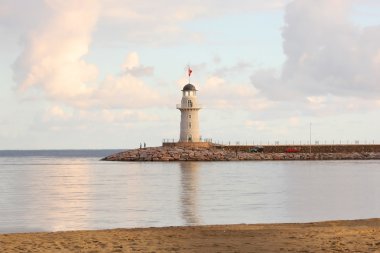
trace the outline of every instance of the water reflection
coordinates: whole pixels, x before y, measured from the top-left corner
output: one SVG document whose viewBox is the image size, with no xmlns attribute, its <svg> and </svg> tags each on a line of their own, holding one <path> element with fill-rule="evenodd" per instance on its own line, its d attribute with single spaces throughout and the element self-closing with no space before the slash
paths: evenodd
<svg viewBox="0 0 380 253">
<path fill-rule="evenodd" d="M 38 190 L 36 194 L 43 192 L 41 200 L 45 202 L 43 205 L 44 206 L 46 221 L 50 224 L 48 225 L 53 231 L 73 229 L 71 228 L 79 229 L 89 225 L 91 219 L 89 211 L 90 207 L 90 177 L 91 175 L 89 166 L 85 164 L 71 164 L 68 160 L 66 165 L 62 166 L 62 172 L 58 175 L 53 167 L 47 166 L 46 171 L 50 172 L 46 175 L 45 180 L 41 180 L 41 183 L 45 184 L 46 188 L 42 190 Z"/>
<path fill-rule="evenodd" d="M 47 158 L 41 158 L 34 163 L 32 158 L 32 165 L 28 166 L 4 166 L 1 171 L 3 186 L 3 190 L 0 195 L 5 202 L 0 201 L 0 231 L 5 230 L 9 232 L 42 231 L 52 231 L 82 228 L 87 226 L 89 222 L 88 211 L 90 203 L 89 194 L 89 184 L 90 178 L 88 165 L 84 164 L 79 160 L 62 159 L 59 164 Z"/>
<path fill-rule="evenodd" d="M 182 217 L 186 225 L 196 225 L 201 223 L 198 212 L 198 194 L 197 194 L 199 181 L 198 183 L 199 169 L 199 163 L 195 162 L 180 162 L 181 176 L 181 203 Z"/>
</svg>

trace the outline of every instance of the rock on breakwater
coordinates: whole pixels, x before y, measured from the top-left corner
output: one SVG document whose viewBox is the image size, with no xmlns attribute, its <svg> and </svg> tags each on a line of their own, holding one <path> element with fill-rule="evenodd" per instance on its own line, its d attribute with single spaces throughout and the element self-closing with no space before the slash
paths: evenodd
<svg viewBox="0 0 380 253">
<path fill-rule="evenodd" d="M 311 153 L 313 154 L 305 153 L 254 153 L 238 151 L 234 151 L 226 149 L 193 147 L 150 147 L 152 148 L 133 149 L 113 154 L 102 159 L 105 161 L 228 161 L 251 160 L 359 160 L 380 159 L 380 153 L 369 152 L 365 153 L 360 153 L 356 152 L 350 153 Z"/>
</svg>

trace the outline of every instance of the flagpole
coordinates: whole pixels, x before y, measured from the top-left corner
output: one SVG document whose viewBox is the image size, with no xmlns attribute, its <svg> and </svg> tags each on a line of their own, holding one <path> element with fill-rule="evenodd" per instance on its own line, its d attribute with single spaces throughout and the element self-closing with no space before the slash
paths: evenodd
<svg viewBox="0 0 380 253">
<path fill-rule="evenodd" d="M 188 82 L 190 85 L 190 78 L 191 74 L 190 69 L 191 71 L 189 64 L 188 66 Z"/>
</svg>

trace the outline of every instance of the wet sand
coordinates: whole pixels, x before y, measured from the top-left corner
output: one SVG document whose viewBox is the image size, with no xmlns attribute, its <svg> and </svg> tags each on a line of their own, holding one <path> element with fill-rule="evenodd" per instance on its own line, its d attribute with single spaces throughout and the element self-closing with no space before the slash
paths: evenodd
<svg viewBox="0 0 380 253">
<path fill-rule="evenodd" d="M 345 221 L 335 221 L 314 223 L 292 224 L 224 225 L 184 227 L 123 229 L 88 231 L 75 231 L 46 233 L 0 234 L 0 249 L 1 253 L 20 252 L 84 252 L 88 253 L 133 252 L 380 252 L 380 219 L 369 219 L 365 220 Z"/>
</svg>

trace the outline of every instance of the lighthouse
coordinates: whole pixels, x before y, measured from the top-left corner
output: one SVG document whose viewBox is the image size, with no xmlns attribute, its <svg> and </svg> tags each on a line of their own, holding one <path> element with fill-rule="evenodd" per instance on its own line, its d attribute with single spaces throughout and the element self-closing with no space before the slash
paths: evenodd
<svg viewBox="0 0 380 253">
<path fill-rule="evenodd" d="M 179 109 L 181 113 L 180 132 L 180 142 L 200 142 L 199 123 L 198 112 L 201 108 L 201 104 L 198 104 L 197 95 L 197 91 L 194 85 L 188 83 L 183 87 L 182 91 L 182 95 L 181 104 L 177 104 L 177 109 Z M 189 75 L 190 77 L 191 71 L 189 68 Z"/>
</svg>

